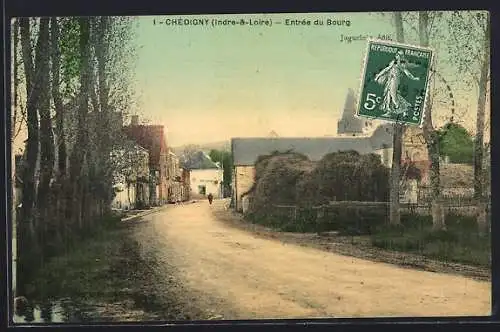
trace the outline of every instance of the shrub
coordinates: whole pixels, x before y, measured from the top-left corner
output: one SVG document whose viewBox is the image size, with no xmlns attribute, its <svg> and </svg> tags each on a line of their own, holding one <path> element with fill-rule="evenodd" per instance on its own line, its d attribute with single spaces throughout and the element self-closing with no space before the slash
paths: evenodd
<svg viewBox="0 0 500 332">
<path fill-rule="evenodd" d="M 440 230 L 434 231 L 427 229 L 426 229 L 422 231 L 422 236 L 421 236 L 424 242 L 428 243 L 433 242 L 438 242 L 457 243 L 459 239 L 457 235 L 453 232 L 451 232 L 447 230 Z"/>
<path fill-rule="evenodd" d="M 423 229 L 428 227 L 432 227 L 432 216 L 426 215 L 422 215 L 415 213 L 402 213 L 401 216 L 401 223 L 405 228 L 410 229 Z"/>
<path fill-rule="evenodd" d="M 311 209 L 315 206 L 325 204 L 333 200 L 374 201 L 386 201 L 388 197 L 388 169 L 383 166 L 379 156 L 375 154 L 361 155 L 355 151 L 346 151 L 327 154 L 316 164 L 310 161 L 306 156 L 291 152 L 282 153 L 276 152 L 265 156 L 261 156 L 257 159 L 254 185 L 249 193 L 252 197 L 249 211 L 252 215 L 254 222 L 274 225 L 291 230 L 314 230 L 318 231 L 337 230 L 351 234 L 361 234 L 370 233 L 375 226 L 383 223 L 386 219 L 386 209 L 374 209 L 335 207 L 330 208 L 329 216 L 316 220 L 317 211 Z M 291 215 L 291 210 L 277 208 L 275 205 L 287 205 L 296 206 L 300 208 L 296 215 Z"/>
<path fill-rule="evenodd" d="M 475 217 L 465 216 L 452 213 L 447 214 L 445 219 L 445 223 L 448 229 L 451 229 L 459 231 L 469 232 L 473 231 L 473 232 L 478 230 L 477 222 Z"/>
<path fill-rule="evenodd" d="M 300 199 L 299 204 L 306 205 L 317 205 L 326 204 L 330 201 L 334 200 L 357 201 L 386 201 L 389 193 L 388 183 L 389 171 L 381 162 L 379 156 L 374 154 L 362 155 L 354 151 L 345 151 L 326 155 L 318 162 L 313 171 L 308 174 L 298 182 L 297 191 L 297 195 Z"/>
<path fill-rule="evenodd" d="M 371 234 L 375 232 L 377 228 L 385 224 L 387 219 L 387 206 L 377 207 L 359 207 L 331 206 L 326 209 L 323 217 L 318 219 L 317 224 L 317 231 L 339 231 L 340 234 L 347 235 L 356 235 Z"/>
<path fill-rule="evenodd" d="M 296 202 L 296 195 L 295 188 L 298 181 L 302 175 L 312 169 L 313 163 L 305 156 L 295 153 L 286 153 L 280 154 L 276 153 L 270 156 L 260 157 L 256 165 L 255 185 L 252 194 L 251 192 L 252 199 L 249 210 L 257 216 L 262 217 L 267 217 L 275 211 L 274 205 L 294 205 Z"/>
</svg>

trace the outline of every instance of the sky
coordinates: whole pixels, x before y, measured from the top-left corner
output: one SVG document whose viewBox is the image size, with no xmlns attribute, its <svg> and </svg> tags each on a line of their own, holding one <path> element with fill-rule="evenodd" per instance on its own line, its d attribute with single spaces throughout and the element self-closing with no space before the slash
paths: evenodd
<svg viewBox="0 0 500 332">
<path fill-rule="evenodd" d="M 348 89 L 358 89 L 366 46 L 366 40 L 345 41 L 345 36 L 366 36 L 395 38 L 394 28 L 390 18 L 375 13 L 308 14 L 213 15 L 193 16 L 152 16 L 139 18 L 137 38 L 139 49 L 136 75 L 137 79 L 137 91 L 141 99 L 139 114 L 154 123 L 164 124 L 167 128 L 169 145 L 176 146 L 191 143 L 195 144 L 226 140 L 232 137 L 265 136 L 273 130 L 281 136 L 314 136 L 335 135 L 338 119 L 341 115 Z M 168 19 L 199 19 L 253 19 L 272 20 L 272 26 L 221 26 L 191 25 L 175 26 L 163 24 Z M 310 20 L 311 26 L 286 25 L 285 19 Z M 325 25 L 319 26 L 313 24 L 316 19 L 322 20 Z M 335 25 L 327 25 L 327 19 L 339 22 Z M 410 30 L 407 38 L 412 39 Z"/>
<path fill-rule="evenodd" d="M 358 90 L 366 47 L 366 40 L 345 41 L 351 37 L 396 38 L 390 15 L 377 13 L 310 13 L 304 14 L 206 15 L 164 16 L 143 16 L 137 18 L 136 37 L 137 60 L 135 70 L 135 87 L 140 104 L 135 112 L 150 123 L 165 125 L 168 143 L 172 147 L 188 144 L 200 144 L 228 140 L 232 137 L 266 136 L 273 130 L 280 136 L 336 136 L 337 120 L 341 117 L 348 89 Z M 455 104 L 458 112 L 468 116 L 460 123 L 474 132 L 477 95 L 454 85 Z M 438 70 L 450 81 L 460 81 L 460 74 L 448 64 L 446 48 L 440 47 L 435 49 Z M 273 23 L 269 26 L 211 26 L 212 19 L 263 20 Z M 173 25 L 160 24 L 168 19 L 208 19 L 209 25 Z M 405 42 L 418 43 L 416 33 L 405 23 Z M 22 148 L 26 133 L 24 129 L 14 142 L 15 151 Z M 446 117 L 452 104 L 448 101 L 437 110 Z M 310 21 L 310 25 L 286 25 L 286 20 Z M 323 21 L 324 25 L 314 25 L 315 20 Z M 336 23 L 328 25 L 328 20 Z M 447 27 L 441 23 L 442 30 Z"/>
</svg>

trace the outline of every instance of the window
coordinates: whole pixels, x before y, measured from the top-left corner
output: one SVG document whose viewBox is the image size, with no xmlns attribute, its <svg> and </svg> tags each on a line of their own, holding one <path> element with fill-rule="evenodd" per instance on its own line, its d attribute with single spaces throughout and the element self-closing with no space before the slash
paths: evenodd
<svg viewBox="0 0 500 332">
<path fill-rule="evenodd" d="M 206 193 L 206 186 L 204 185 L 199 185 L 198 188 L 198 193 L 202 195 L 205 195 Z"/>
</svg>

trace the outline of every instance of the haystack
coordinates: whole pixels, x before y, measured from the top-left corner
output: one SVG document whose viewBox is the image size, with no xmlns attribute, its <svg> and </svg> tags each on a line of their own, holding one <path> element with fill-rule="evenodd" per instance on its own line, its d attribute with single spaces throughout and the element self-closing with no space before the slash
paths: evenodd
<svg viewBox="0 0 500 332">
<path fill-rule="evenodd" d="M 297 153 L 275 153 L 272 155 L 260 157 L 256 164 L 256 172 L 254 186 L 251 193 L 252 199 L 252 203 L 249 208 L 250 212 L 264 214 L 271 212 L 273 209 L 273 205 L 292 205 L 296 204 L 296 185 L 300 178 L 313 170 L 314 163 L 305 156 Z"/>
<path fill-rule="evenodd" d="M 388 192 L 388 180 L 389 174 L 388 169 L 383 166 L 378 155 L 371 154 L 365 155 L 361 155 L 354 151 L 348 151 L 344 152 L 331 153 L 322 158 L 318 163 L 313 171 L 302 178 L 297 185 L 297 194 L 301 205 L 305 206 L 326 204 L 330 201 L 336 200 L 365 201 L 383 201 L 387 198 Z"/>
</svg>

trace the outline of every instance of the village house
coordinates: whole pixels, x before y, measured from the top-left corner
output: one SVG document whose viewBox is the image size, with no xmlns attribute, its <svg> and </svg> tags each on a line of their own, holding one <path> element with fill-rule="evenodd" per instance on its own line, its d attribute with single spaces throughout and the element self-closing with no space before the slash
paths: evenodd
<svg viewBox="0 0 500 332">
<path fill-rule="evenodd" d="M 183 201 L 187 201 L 190 200 L 191 196 L 190 174 L 190 170 L 183 167 L 181 169 L 181 173 L 182 193 Z"/>
<path fill-rule="evenodd" d="M 204 151 L 199 151 L 187 157 L 182 166 L 189 171 L 190 192 L 192 197 L 197 197 L 199 198 L 204 197 L 211 193 L 216 198 L 222 198 L 223 170 L 221 166 L 211 160 L 211 159 Z"/>
<path fill-rule="evenodd" d="M 428 184 L 429 180 L 430 160 L 422 129 L 418 127 L 414 126 L 407 126 L 404 133 L 403 137 L 402 148 L 402 163 L 406 163 L 411 162 L 420 170 L 421 174 L 421 180 L 422 184 Z M 392 159 L 392 153 L 391 156 Z"/>
<path fill-rule="evenodd" d="M 182 168 L 178 157 L 175 153 L 170 150 L 168 154 L 167 166 L 168 193 L 168 203 L 177 203 L 189 200 L 189 193 L 190 189 L 189 184 L 189 171 Z M 188 186 L 185 185 L 187 180 Z"/>
<path fill-rule="evenodd" d="M 137 143 L 148 151 L 149 155 L 150 187 L 150 191 L 149 195 L 150 201 L 150 205 L 155 206 L 165 204 L 168 200 L 168 182 L 167 178 L 168 158 L 168 149 L 163 125 L 145 125 L 139 124 L 139 119 L 137 115 L 134 115 L 129 126 L 124 127 L 124 131 L 129 138 L 136 141 Z"/>
<path fill-rule="evenodd" d="M 149 205 L 149 154 L 147 150 L 134 142 L 132 142 L 125 147 L 112 152 L 112 156 L 117 162 L 118 166 L 113 175 L 114 181 L 115 196 L 112 202 L 112 208 L 122 210 L 139 209 Z"/>
<path fill-rule="evenodd" d="M 353 150 L 361 154 L 373 153 L 379 155 L 383 164 L 388 168 L 392 167 L 393 126 L 390 122 L 374 127 L 371 121 L 366 121 L 355 116 L 356 104 L 353 91 L 349 90 L 341 119 L 338 122 L 336 137 L 278 137 L 274 134 L 269 137 L 245 138 L 234 138 L 230 141 L 233 160 L 233 176 L 232 180 L 233 194 L 233 205 L 236 210 L 241 211 L 242 207 L 242 197 L 253 185 L 255 173 L 255 162 L 259 156 L 270 154 L 275 151 L 291 151 L 307 155 L 311 161 L 318 161 L 327 154 L 335 152 Z M 411 128 L 405 132 L 403 143 L 403 163 L 408 162 L 409 158 L 416 161 L 417 167 L 423 167 L 422 173 L 425 178 L 428 172 L 428 159 L 425 146 L 418 128 Z"/>
</svg>

